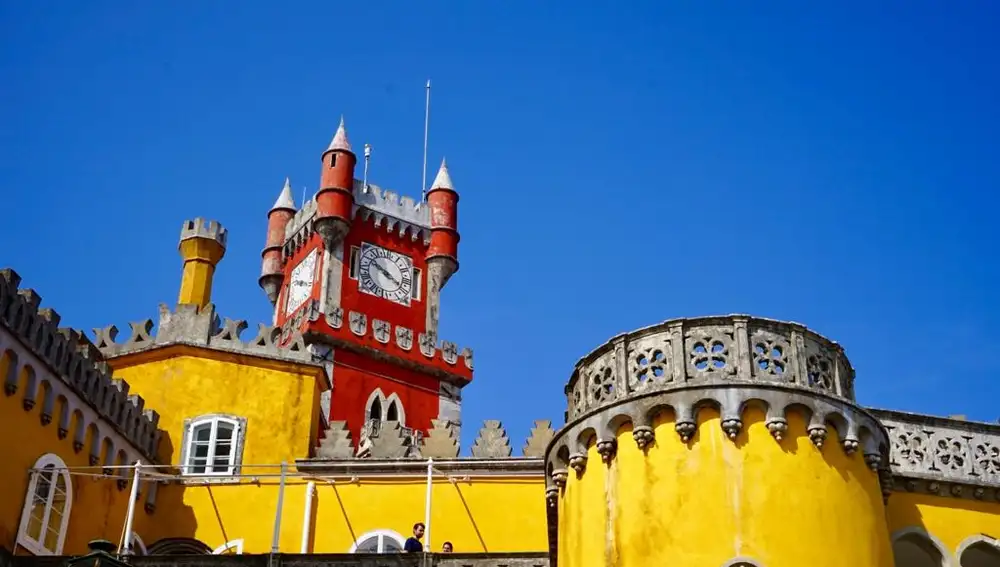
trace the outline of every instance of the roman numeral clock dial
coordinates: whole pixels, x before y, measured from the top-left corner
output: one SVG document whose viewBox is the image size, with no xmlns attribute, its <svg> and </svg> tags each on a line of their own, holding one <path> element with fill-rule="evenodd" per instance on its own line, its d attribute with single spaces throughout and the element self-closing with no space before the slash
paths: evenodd
<svg viewBox="0 0 1000 567">
<path fill-rule="evenodd" d="M 406 256 L 384 248 L 366 243 L 361 246 L 358 275 L 359 287 L 362 292 L 377 296 L 404 305 L 409 306 L 413 284 L 412 279 L 413 269 L 412 260 Z"/>
</svg>

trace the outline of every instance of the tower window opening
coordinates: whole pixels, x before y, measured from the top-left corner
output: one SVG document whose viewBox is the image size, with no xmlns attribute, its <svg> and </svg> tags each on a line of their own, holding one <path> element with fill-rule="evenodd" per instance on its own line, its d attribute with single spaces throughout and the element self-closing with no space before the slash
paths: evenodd
<svg viewBox="0 0 1000 567">
<path fill-rule="evenodd" d="M 386 413 L 386 421 L 399 421 L 399 414 L 397 406 L 396 401 L 390 402 L 390 404 Z"/>
<path fill-rule="evenodd" d="M 411 299 L 420 300 L 421 294 L 421 269 L 413 267 L 413 271 L 411 289 Z"/>
<path fill-rule="evenodd" d="M 382 412 L 381 401 L 377 395 L 372 401 L 369 410 L 368 415 L 368 419 L 373 420 L 382 420 Z"/>
<path fill-rule="evenodd" d="M 350 247 L 349 264 L 349 278 L 355 280 L 358 278 L 359 264 L 359 248 L 355 246 Z"/>
<path fill-rule="evenodd" d="M 336 167 L 337 155 L 335 152 L 330 154 L 330 168 L 332 168 Z"/>
</svg>

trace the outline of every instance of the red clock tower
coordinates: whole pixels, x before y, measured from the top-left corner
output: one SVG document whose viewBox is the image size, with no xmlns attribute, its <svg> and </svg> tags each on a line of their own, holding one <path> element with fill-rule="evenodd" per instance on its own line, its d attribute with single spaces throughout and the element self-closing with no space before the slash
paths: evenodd
<svg viewBox="0 0 1000 567">
<path fill-rule="evenodd" d="M 354 179 L 356 162 L 342 119 L 330 145 L 323 154 L 319 188 L 314 198 L 296 209 L 288 181 L 268 215 L 268 229 L 260 284 L 275 308 L 275 321 L 287 336 L 301 330 L 312 353 L 328 363 L 333 381 L 328 407 L 323 409 L 329 421 L 345 421 L 355 443 L 385 422 L 398 422 L 413 445 L 431 428 L 431 419 L 447 421 L 457 430 L 460 426 L 461 388 L 472 380 L 472 351 L 437 339 L 440 291 L 458 268 L 457 194 L 444 161 L 424 201 L 420 202 Z"/>
</svg>

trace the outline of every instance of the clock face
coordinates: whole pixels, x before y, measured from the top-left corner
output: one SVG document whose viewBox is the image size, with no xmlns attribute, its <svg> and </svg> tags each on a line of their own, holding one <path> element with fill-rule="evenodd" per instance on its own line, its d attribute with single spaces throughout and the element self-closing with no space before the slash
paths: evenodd
<svg viewBox="0 0 1000 567">
<path fill-rule="evenodd" d="M 411 298 L 413 266 L 410 258 L 387 249 L 363 242 L 360 253 L 358 275 L 360 291 L 408 306 Z"/>
<path fill-rule="evenodd" d="M 310 297 L 314 281 L 318 254 L 315 248 L 292 270 L 289 284 L 286 308 L 286 314 L 290 314 L 297 309 Z"/>
</svg>

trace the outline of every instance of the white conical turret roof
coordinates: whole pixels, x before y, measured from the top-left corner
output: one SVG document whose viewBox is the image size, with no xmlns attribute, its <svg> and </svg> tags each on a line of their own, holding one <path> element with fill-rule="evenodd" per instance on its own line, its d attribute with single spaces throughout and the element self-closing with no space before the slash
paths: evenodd
<svg viewBox="0 0 1000 567">
<path fill-rule="evenodd" d="M 438 172 L 431 186 L 432 189 L 438 189 L 436 188 L 454 190 L 453 184 L 449 172 L 445 158 L 443 159 Z"/>
<path fill-rule="evenodd" d="M 342 116 L 337 130 L 327 151 L 335 150 L 352 151 L 346 132 L 344 120 L 343 116 Z"/>
<path fill-rule="evenodd" d="M 285 209 L 296 210 L 291 188 L 290 179 L 286 177 L 285 183 L 283 188 L 271 210 Z"/>
</svg>

